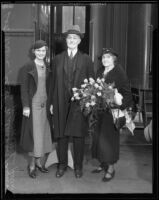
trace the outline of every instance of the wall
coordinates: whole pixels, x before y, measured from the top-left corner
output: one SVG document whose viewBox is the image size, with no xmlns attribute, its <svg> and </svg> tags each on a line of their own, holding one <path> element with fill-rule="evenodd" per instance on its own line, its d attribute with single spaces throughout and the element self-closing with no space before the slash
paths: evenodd
<svg viewBox="0 0 159 200">
<path fill-rule="evenodd" d="M 124 69 L 126 69 L 127 45 L 127 37 L 128 5 L 126 4 L 92 4 L 91 7 L 91 12 L 90 23 L 92 31 L 90 31 L 90 36 L 92 44 L 92 48 L 90 48 L 90 54 L 95 63 L 95 71 L 96 69 L 96 65 L 98 65 L 98 62 L 97 57 L 100 53 L 101 52 L 103 47 L 110 47 L 114 48 L 117 52 L 119 52 L 120 57 L 119 58 L 122 65 Z"/>
<path fill-rule="evenodd" d="M 35 12 L 34 13 L 35 6 L 31 4 L 3 4 L 1 7 L 1 17 L 2 15 L 1 21 L 1 25 L 3 33 L 3 41 L 5 72 L 5 84 L 10 85 L 15 85 L 19 84 L 18 77 L 19 68 L 28 60 L 28 51 L 31 45 L 34 40 L 34 22 L 33 20 Z"/>
<path fill-rule="evenodd" d="M 127 73 L 131 81 L 132 86 L 136 88 L 148 88 L 149 80 L 148 78 L 149 74 L 150 58 L 150 54 L 151 46 L 150 48 L 151 38 L 151 8 L 151 4 L 131 4 L 129 5 L 128 14 L 128 22 L 129 20 L 128 26 L 127 55 L 127 62 L 128 68 Z"/>
</svg>

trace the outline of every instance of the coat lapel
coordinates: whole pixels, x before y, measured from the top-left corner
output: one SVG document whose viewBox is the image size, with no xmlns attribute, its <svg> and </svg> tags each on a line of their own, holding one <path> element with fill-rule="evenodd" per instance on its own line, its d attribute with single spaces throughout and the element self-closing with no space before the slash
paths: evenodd
<svg viewBox="0 0 159 200">
<path fill-rule="evenodd" d="M 75 86 L 77 84 L 80 71 L 81 67 L 83 63 L 83 60 L 81 52 L 78 51 L 77 60 L 76 65 L 75 65 L 73 70 L 74 84 Z"/>
<path fill-rule="evenodd" d="M 35 81 L 37 87 L 38 81 L 38 77 L 37 70 L 35 64 L 34 60 L 33 62 L 32 60 L 32 68 L 28 73 L 32 75 Z"/>
</svg>

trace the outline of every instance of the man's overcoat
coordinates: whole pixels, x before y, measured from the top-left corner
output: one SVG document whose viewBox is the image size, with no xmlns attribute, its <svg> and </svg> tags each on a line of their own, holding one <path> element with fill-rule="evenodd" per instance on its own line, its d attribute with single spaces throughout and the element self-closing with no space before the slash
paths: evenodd
<svg viewBox="0 0 159 200">
<path fill-rule="evenodd" d="M 55 138 L 66 136 L 74 136 L 81 137 L 87 135 L 88 125 L 86 117 L 84 117 L 80 109 L 80 107 L 79 102 L 73 102 L 69 99 L 67 97 L 67 92 L 65 84 L 65 80 L 67 79 L 67 69 L 64 63 L 67 55 L 67 51 L 65 51 L 60 54 L 56 56 L 55 57 L 53 61 L 52 67 L 52 71 L 53 75 L 51 88 L 50 95 L 50 104 L 53 104 L 54 120 L 54 134 Z M 90 78 L 90 77 L 94 78 L 94 75 L 93 64 L 90 57 L 86 54 L 81 53 L 83 52 L 78 51 L 77 54 L 77 60 L 75 66 L 74 64 L 73 73 L 73 83 L 72 87 L 80 88 L 85 78 Z"/>
</svg>

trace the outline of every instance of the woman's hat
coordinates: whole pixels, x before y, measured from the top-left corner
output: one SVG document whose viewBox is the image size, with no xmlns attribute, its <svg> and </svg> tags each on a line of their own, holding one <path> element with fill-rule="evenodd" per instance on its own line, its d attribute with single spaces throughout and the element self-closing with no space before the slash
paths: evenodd
<svg viewBox="0 0 159 200">
<path fill-rule="evenodd" d="M 65 37 L 69 34 L 74 34 L 79 35 L 81 39 L 85 36 L 80 32 L 80 27 L 77 25 L 73 25 L 64 33 L 63 33 Z"/>
<path fill-rule="evenodd" d="M 97 58 L 101 60 L 102 56 L 105 54 L 109 54 L 109 53 L 117 57 L 118 57 L 118 53 L 112 48 L 103 48 L 102 51 L 101 55 Z"/>
<path fill-rule="evenodd" d="M 38 49 L 44 46 L 47 46 L 47 43 L 45 41 L 41 40 L 39 40 L 35 41 L 35 43 L 33 45 L 33 49 Z"/>
</svg>

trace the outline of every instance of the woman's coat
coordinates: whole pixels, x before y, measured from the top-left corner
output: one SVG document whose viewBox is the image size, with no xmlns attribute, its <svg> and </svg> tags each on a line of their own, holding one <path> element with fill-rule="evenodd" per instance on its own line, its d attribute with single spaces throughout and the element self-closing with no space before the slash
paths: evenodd
<svg viewBox="0 0 159 200">
<path fill-rule="evenodd" d="M 20 71 L 21 87 L 21 97 L 23 109 L 25 107 L 29 107 L 30 109 L 30 115 L 29 117 L 23 116 L 21 133 L 20 142 L 20 147 L 21 145 L 23 149 L 28 152 L 32 152 L 34 143 L 33 142 L 33 133 L 32 114 L 32 99 L 35 93 L 36 93 L 38 81 L 38 76 L 36 66 L 34 62 L 35 61 L 29 61 L 22 67 Z M 46 91 L 48 96 L 49 91 L 50 73 L 50 68 L 49 70 L 47 63 L 46 66 Z M 50 121 L 50 119 L 49 108 L 47 104 L 47 115 Z"/>
</svg>

